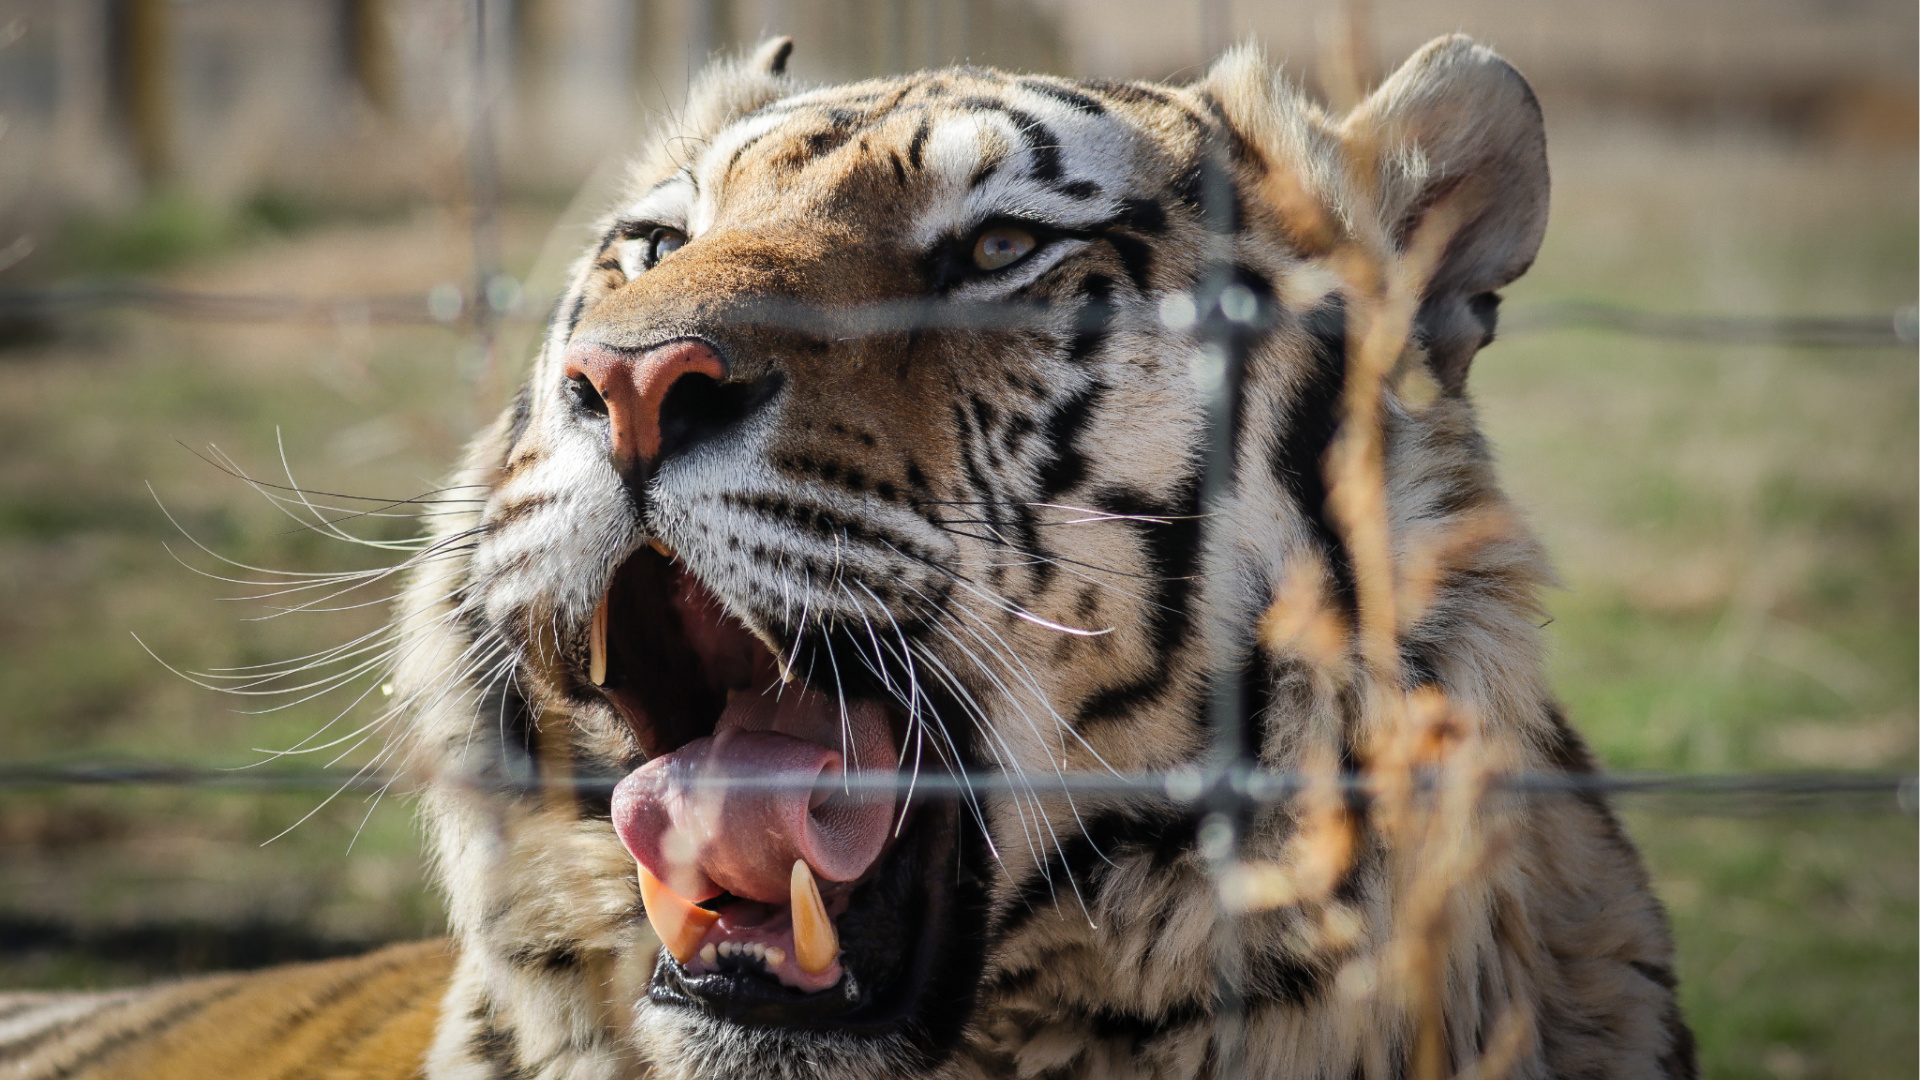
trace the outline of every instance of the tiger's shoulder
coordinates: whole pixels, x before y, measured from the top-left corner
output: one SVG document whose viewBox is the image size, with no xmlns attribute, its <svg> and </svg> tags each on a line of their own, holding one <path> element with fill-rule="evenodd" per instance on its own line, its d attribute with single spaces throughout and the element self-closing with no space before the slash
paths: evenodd
<svg viewBox="0 0 1920 1080">
<path fill-rule="evenodd" d="M 0 993 L 0 1075 L 12 1080 L 185 1080 L 214 1077 L 224 1080 L 392 1080 L 418 1076 L 436 1027 L 454 961 L 448 942 L 437 940 L 388 947 L 359 957 L 288 965 L 255 972 L 194 978 L 140 989 L 98 993 Z"/>
</svg>

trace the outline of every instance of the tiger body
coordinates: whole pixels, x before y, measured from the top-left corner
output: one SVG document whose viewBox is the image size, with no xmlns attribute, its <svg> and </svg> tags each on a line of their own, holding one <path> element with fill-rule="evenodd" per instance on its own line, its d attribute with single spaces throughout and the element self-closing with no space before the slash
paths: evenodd
<svg viewBox="0 0 1920 1080">
<path fill-rule="evenodd" d="M 452 958 L 444 941 L 390 947 L 362 957 L 289 966 L 256 973 L 201 977 L 149 989 L 92 994 L 0 994 L 0 1076 L 84 1080 L 297 1080 L 390 1080 L 417 1075 L 447 987 Z"/>
<path fill-rule="evenodd" d="M 1410 353 L 1424 394 L 1386 393 L 1381 415 L 1387 527 L 1399 541 L 1503 521 L 1447 564 L 1397 643 L 1399 685 L 1444 691 L 1489 769 L 1584 774 L 1595 767 L 1544 684 L 1537 592 L 1548 576 L 1538 547 L 1508 513 L 1464 388 L 1471 356 L 1492 337 L 1494 292 L 1527 268 L 1546 223 L 1545 145 L 1537 104 L 1517 72 L 1458 37 L 1432 44 L 1347 118 L 1329 118 L 1243 50 L 1191 87 L 1035 78 L 964 68 L 805 91 L 783 76 L 784 44 L 710 72 L 577 267 L 524 392 L 472 449 L 456 483 L 485 494 L 469 514 L 445 516 L 401 603 L 395 684 L 453 931 L 452 957 L 421 951 L 409 961 L 439 996 L 430 1038 L 392 1039 L 391 1076 L 466 1077 L 1202 1077 L 1222 1069 L 1220 933 L 1230 932 L 1237 1060 L 1247 1075 L 1337 1078 L 1415 1073 L 1421 1011 L 1408 994 L 1379 990 L 1417 869 L 1359 804 L 1346 804 L 1353 848 L 1324 886 L 1222 920 L 1192 801 L 1049 788 L 1058 775 L 1191 769 L 1210 753 L 1212 671 L 1241 672 L 1247 750 L 1276 772 L 1358 769 L 1387 723 L 1359 665 L 1340 679 L 1256 631 L 1302 565 L 1335 612 L 1353 610 L 1355 584 L 1321 469 L 1339 419 L 1351 305 L 1322 235 L 1396 252 L 1434 205 L 1465 207 L 1421 298 Z M 640 901 L 623 791 L 649 760 L 676 755 L 733 714 L 713 687 L 662 691 L 655 653 L 690 671 L 711 668 L 711 653 L 631 624 L 694 625 L 697 603 L 717 605 L 809 693 L 891 719 L 879 738 L 903 769 L 1000 774 L 1007 788 L 903 809 L 882 853 L 849 892 L 827 880 L 851 1005 L 826 1007 L 767 975 L 664 954 Z M 1692 1042 L 1676 1006 L 1670 938 L 1638 857 L 1601 799 L 1577 794 L 1495 807 L 1474 821 L 1498 847 L 1447 899 L 1436 1054 L 1449 1075 L 1483 1060 L 1518 1016 L 1501 1065 L 1513 1077 L 1691 1077 Z M 1218 506 L 1200 505 L 1208 436 L 1205 349 L 1177 297 L 1242 305 L 1230 491 Z M 1241 859 L 1300 871 L 1307 805 L 1292 799 L 1241 822 Z M 669 361 L 688 371 L 662 390 L 632 372 Z"/>
</svg>

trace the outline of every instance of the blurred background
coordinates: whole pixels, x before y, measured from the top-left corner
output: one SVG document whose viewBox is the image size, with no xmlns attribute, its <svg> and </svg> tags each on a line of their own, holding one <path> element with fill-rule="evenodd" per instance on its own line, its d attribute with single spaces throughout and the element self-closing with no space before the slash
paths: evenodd
<svg viewBox="0 0 1920 1080">
<path fill-rule="evenodd" d="M 0 986 L 113 986 L 183 972 L 325 956 L 441 930 L 406 800 L 268 783 L 277 762 L 201 784 L 53 784 L 19 769 L 144 764 L 241 767 L 303 740 L 372 686 L 280 707 L 213 694 L 163 667 L 204 671 L 299 657 L 377 628 L 380 605 L 278 616 L 215 557 L 300 572 L 379 566 L 381 555 L 301 528 L 211 459 L 213 446 L 253 476 L 354 495 L 405 498 L 429 489 L 522 371 L 539 318 L 624 157 L 682 97 L 691 68 L 772 32 L 795 35 L 794 73 L 822 81 L 966 61 L 1077 75 L 1188 80 L 1225 44 L 1253 38 L 1314 94 L 1340 104 L 1434 34 L 1464 30 L 1509 56 L 1536 86 L 1547 114 L 1555 182 L 1553 221 L 1537 265 L 1508 292 L 1501 339 L 1477 360 L 1472 387 L 1511 490 L 1554 552 L 1564 585 L 1550 596 L 1556 682 L 1609 767 L 1634 772 L 1888 777 L 1914 772 L 1916 749 L 1916 470 L 1916 6 L 1909 0 L 1471 0 L 1273 3 L 1143 0 L 0 0 Z M 1623 798 L 1679 937 L 1682 993 L 1712 1077 L 1914 1077 L 1917 1067 L 1915 807 L 1881 788 L 1855 796 Z M 294 765 L 355 765 L 378 747 L 349 738 Z M 358 523 L 375 540 L 412 534 L 404 517 Z M 345 735 L 373 714 L 364 704 L 332 730 Z"/>
</svg>

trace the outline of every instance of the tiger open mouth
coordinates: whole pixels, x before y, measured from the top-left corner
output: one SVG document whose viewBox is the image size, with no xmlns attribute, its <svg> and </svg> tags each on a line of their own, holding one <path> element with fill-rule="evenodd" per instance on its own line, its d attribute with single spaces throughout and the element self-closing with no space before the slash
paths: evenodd
<svg viewBox="0 0 1920 1080">
<path fill-rule="evenodd" d="M 895 790 L 905 724 L 891 702 L 866 692 L 817 649 L 789 669 L 680 560 L 646 547 L 618 568 L 590 632 L 588 676 L 624 715 L 648 751 L 648 761 L 617 784 L 612 805 L 614 828 L 636 861 L 646 916 L 664 945 L 649 992 L 655 1003 L 700 1009 L 743 1023 L 885 1029 L 910 1013 L 949 934 L 956 816 L 948 805 L 907 803 Z M 848 775 L 880 783 L 847 785 Z"/>
</svg>

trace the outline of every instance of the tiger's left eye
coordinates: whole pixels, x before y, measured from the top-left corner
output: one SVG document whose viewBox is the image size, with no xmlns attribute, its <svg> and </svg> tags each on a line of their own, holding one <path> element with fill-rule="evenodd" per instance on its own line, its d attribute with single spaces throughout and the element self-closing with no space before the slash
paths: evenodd
<svg viewBox="0 0 1920 1080">
<path fill-rule="evenodd" d="M 658 263 L 660 259 L 684 246 L 687 239 L 685 235 L 677 230 L 662 227 L 653 230 L 648 239 L 648 245 L 645 260 L 646 267 L 650 268 Z"/>
<path fill-rule="evenodd" d="M 1016 226 L 1000 225 L 984 230 L 976 239 L 973 251 L 973 261 L 978 268 L 984 271 L 998 270 L 1016 263 L 1035 249 L 1037 242 L 1029 232 Z"/>
</svg>

